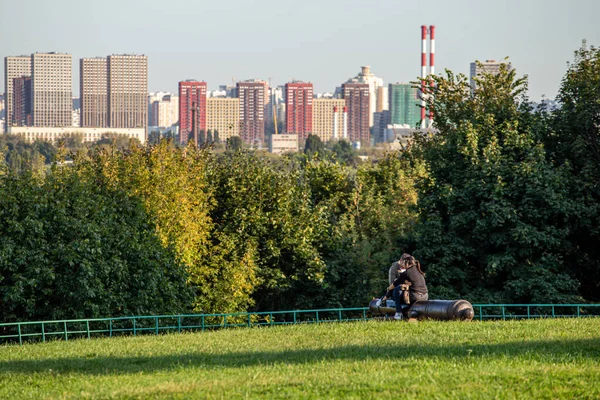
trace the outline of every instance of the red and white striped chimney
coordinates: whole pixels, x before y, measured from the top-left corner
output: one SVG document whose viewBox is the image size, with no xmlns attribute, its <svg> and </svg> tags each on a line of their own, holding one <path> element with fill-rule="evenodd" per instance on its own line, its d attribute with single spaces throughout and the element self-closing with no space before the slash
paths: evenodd
<svg viewBox="0 0 600 400">
<path fill-rule="evenodd" d="M 435 61 L 434 63 L 435 55 L 435 27 L 436 26 L 432 25 L 429 27 L 430 41 L 430 75 L 435 75 Z M 430 114 L 429 116 L 430 120 L 429 122 L 429 126 L 432 126 L 433 122 L 433 111 L 430 110 Z M 434 82 L 435 81 L 431 80 L 430 84 L 433 88 Z"/>
<path fill-rule="evenodd" d="M 427 37 L 427 28 L 424 24 L 421 27 L 421 39 L 422 43 L 421 44 L 421 62 L 422 94 L 423 95 L 425 87 L 424 79 L 427 75 L 427 60 L 426 47 Z M 421 106 L 422 106 L 421 111 L 421 129 L 425 129 L 425 101 L 422 95 Z"/>
</svg>

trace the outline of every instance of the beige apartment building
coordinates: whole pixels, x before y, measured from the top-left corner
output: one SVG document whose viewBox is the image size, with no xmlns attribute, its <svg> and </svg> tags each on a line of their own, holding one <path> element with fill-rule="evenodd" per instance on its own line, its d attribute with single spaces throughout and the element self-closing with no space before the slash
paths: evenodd
<svg viewBox="0 0 600 400">
<path fill-rule="evenodd" d="M 72 54 L 54 53 L 34 53 L 31 57 L 32 81 L 32 90 L 31 103 L 33 118 L 33 126 L 38 127 L 68 127 L 72 126 Z"/>
<path fill-rule="evenodd" d="M 96 57 L 94 58 L 86 58 L 80 59 L 80 94 L 81 104 L 80 127 L 107 127 L 107 59 L 104 57 Z"/>
<path fill-rule="evenodd" d="M 240 107 L 238 98 L 225 98 L 209 97 L 207 100 L 207 117 L 206 128 L 207 130 L 218 131 L 219 139 L 222 142 L 233 136 L 240 136 Z"/>
<path fill-rule="evenodd" d="M 112 128 L 146 128 L 148 120 L 148 103 L 148 63 L 147 56 L 143 55 L 125 55 L 111 55 L 107 57 L 108 100 L 107 104 L 108 110 L 108 126 Z"/>
<path fill-rule="evenodd" d="M 31 55 L 24 56 L 8 56 L 3 60 L 5 61 L 4 66 L 5 92 L 4 96 L 6 113 L 5 112 L 6 118 L 5 131 L 8 131 L 8 128 L 13 125 L 14 114 L 13 82 L 14 79 L 26 76 L 31 77 Z"/>
<path fill-rule="evenodd" d="M 317 135 L 324 143 L 335 137 L 334 136 L 334 131 L 337 126 L 337 135 L 339 139 L 344 125 L 343 114 L 344 116 L 343 110 L 345 106 L 345 99 L 319 98 L 313 100 L 313 105 L 312 116 L 313 120 L 312 125 L 312 134 Z"/>
</svg>

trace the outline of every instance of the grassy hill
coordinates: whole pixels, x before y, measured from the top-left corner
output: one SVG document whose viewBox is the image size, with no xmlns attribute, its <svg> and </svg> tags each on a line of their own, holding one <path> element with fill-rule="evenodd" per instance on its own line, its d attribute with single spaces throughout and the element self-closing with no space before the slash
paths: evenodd
<svg viewBox="0 0 600 400">
<path fill-rule="evenodd" d="M 492 322 L 362 322 L 233 329 L 201 333 L 52 342 L 36 344 L 0 346 L 0 398 L 287 398 L 423 399 L 514 398 L 600 398 L 600 319 L 549 319 L 543 320 Z"/>
</svg>

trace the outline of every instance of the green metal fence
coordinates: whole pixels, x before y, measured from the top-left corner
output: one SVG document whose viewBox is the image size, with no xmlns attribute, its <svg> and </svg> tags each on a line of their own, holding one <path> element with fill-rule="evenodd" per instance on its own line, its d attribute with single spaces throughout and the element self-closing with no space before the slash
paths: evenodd
<svg viewBox="0 0 600 400">
<path fill-rule="evenodd" d="M 45 321 L 5 323 L 0 324 L 0 344 L 10 343 L 43 342 L 54 339 L 67 340 L 83 338 L 150 334 L 155 335 L 168 332 L 179 333 L 183 331 L 202 331 L 233 327 L 246 327 L 351 321 L 372 319 L 367 308 L 335 308 L 331 309 L 301 310 L 218 314 L 193 314 L 146 316 Z M 569 317 L 600 317 L 600 304 L 474 304 L 475 320 L 548 318 Z"/>
</svg>

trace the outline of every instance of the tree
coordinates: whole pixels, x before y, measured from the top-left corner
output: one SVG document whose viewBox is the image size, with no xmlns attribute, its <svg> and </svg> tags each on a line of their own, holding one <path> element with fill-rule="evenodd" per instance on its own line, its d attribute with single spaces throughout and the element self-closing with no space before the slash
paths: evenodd
<svg viewBox="0 0 600 400">
<path fill-rule="evenodd" d="M 356 166 L 359 164 L 360 160 L 356 151 L 350 143 L 344 139 L 340 139 L 334 143 L 332 147 L 332 151 L 337 161 L 344 163 L 347 165 Z"/>
<path fill-rule="evenodd" d="M 577 300 L 577 282 L 561 267 L 568 236 L 568 218 L 575 208 L 563 181 L 568 178 L 563 171 L 555 169 L 547 160 L 538 130 L 541 126 L 525 96 L 527 85 L 526 78 L 516 79 L 514 71 L 508 71 L 503 65 L 498 75 L 488 74 L 475 78 L 477 87 L 472 93 L 468 79 L 463 75 L 456 76 L 448 71 L 445 77 L 433 77 L 436 86 L 426 86 L 427 107 L 435 114 L 435 125 L 440 131 L 434 135 L 417 137 L 411 150 L 412 156 L 423 159 L 429 174 L 419 186 L 419 205 L 420 221 L 416 228 L 416 254 L 428 267 L 427 273 L 433 297 L 455 298 L 467 295 L 472 301 L 522 303 L 566 302 Z"/>
<path fill-rule="evenodd" d="M 600 240 L 600 49 L 592 46 L 588 47 L 584 40 L 580 49 L 575 52 L 574 62 L 570 64 L 562 82 L 558 97 L 560 108 L 550 115 L 544 112 L 546 128 L 543 138 L 549 157 L 557 167 L 568 170 L 569 178 L 563 182 L 573 200 L 579 207 L 571 220 L 570 233 L 570 247 L 565 249 L 566 266 L 581 283 L 581 292 L 585 299 L 596 302 L 600 300 L 600 248 L 598 244 Z"/>
<path fill-rule="evenodd" d="M 212 130 L 208 130 L 207 137 L 207 143 L 212 143 L 214 142 L 213 137 L 213 132 Z"/>
<path fill-rule="evenodd" d="M 214 142 L 219 143 L 220 143 L 219 133 L 217 129 L 215 129 L 214 132 L 213 136 Z"/>
<path fill-rule="evenodd" d="M 305 154 L 310 157 L 317 154 L 322 154 L 325 148 L 325 147 L 319 136 L 315 135 L 309 134 L 306 139 L 304 151 Z"/>
<path fill-rule="evenodd" d="M 234 152 L 242 149 L 243 143 L 242 144 L 242 139 L 238 136 L 233 136 L 227 139 L 227 145 L 226 147 L 228 151 L 230 151 Z"/>
</svg>

